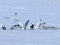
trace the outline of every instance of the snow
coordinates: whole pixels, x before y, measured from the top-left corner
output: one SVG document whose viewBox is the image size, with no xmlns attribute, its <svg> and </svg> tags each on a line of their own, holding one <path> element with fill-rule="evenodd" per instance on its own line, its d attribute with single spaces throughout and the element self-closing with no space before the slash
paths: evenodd
<svg viewBox="0 0 60 45">
<path fill-rule="evenodd" d="M 60 30 L 36 30 L 38 31 L 34 30 L 7 30 L 3 31 L 5 30 L 0 30 L 0 44 L 3 45 L 57 45 L 58 44 L 59 45 L 60 43 L 60 36 L 59 33 L 60 35 Z"/>
</svg>

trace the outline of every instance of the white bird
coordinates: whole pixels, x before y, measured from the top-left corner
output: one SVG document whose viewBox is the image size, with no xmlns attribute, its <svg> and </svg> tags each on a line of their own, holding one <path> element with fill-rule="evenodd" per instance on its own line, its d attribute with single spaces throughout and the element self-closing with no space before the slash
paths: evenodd
<svg viewBox="0 0 60 45">
<path fill-rule="evenodd" d="M 46 22 L 43 22 L 40 18 L 40 21 L 38 21 L 35 27 L 35 29 L 39 29 L 42 28 L 43 25 L 44 27 L 45 23 Z"/>
<path fill-rule="evenodd" d="M 1 29 L 6 30 L 6 29 L 5 25 L 1 24 L 0 27 Z"/>
</svg>

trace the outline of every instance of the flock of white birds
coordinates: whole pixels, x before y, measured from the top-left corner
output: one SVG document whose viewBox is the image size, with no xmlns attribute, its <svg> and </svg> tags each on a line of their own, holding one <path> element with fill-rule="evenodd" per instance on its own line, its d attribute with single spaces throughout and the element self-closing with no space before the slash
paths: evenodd
<svg viewBox="0 0 60 45">
<path fill-rule="evenodd" d="M 16 15 L 11 19 L 16 23 L 18 23 L 10 26 L 9 25 L 9 29 L 12 30 L 17 30 L 15 29 L 24 30 L 53 30 L 60 29 L 60 27 L 58 27 L 55 25 L 45 25 L 47 24 L 43 21 L 42 20 L 41 18 L 37 23 L 38 24 L 29 24 L 29 20 L 30 22 L 29 18 L 23 25 L 20 21 L 21 20 L 16 19 L 19 18 L 17 16 L 17 12 L 13 13 Z M 7 30 L 7 26 L 6 28 L 4 24 L 1 24 L 0 27 L 1 29 L 6 30 Z M 5 16 L 5 17 L 3 18 L 8 19 L 10 18 Z"/>
</svg>

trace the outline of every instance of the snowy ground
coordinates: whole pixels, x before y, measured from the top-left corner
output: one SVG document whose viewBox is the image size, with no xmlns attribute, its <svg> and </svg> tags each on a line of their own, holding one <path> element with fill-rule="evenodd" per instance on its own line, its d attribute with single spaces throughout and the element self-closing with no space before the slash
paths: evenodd
<svg viewBox="0 0 60 45">
<path fill-rule="evenodd" d="M 37 31 L 33 30 L 29 31 L 31 30 L 7 30 L 3 31 L 5 30 L 0 30 L 0 45 L 59 45 L 60 43 L 60 30 L 39 30 Z"/>
</svg>

